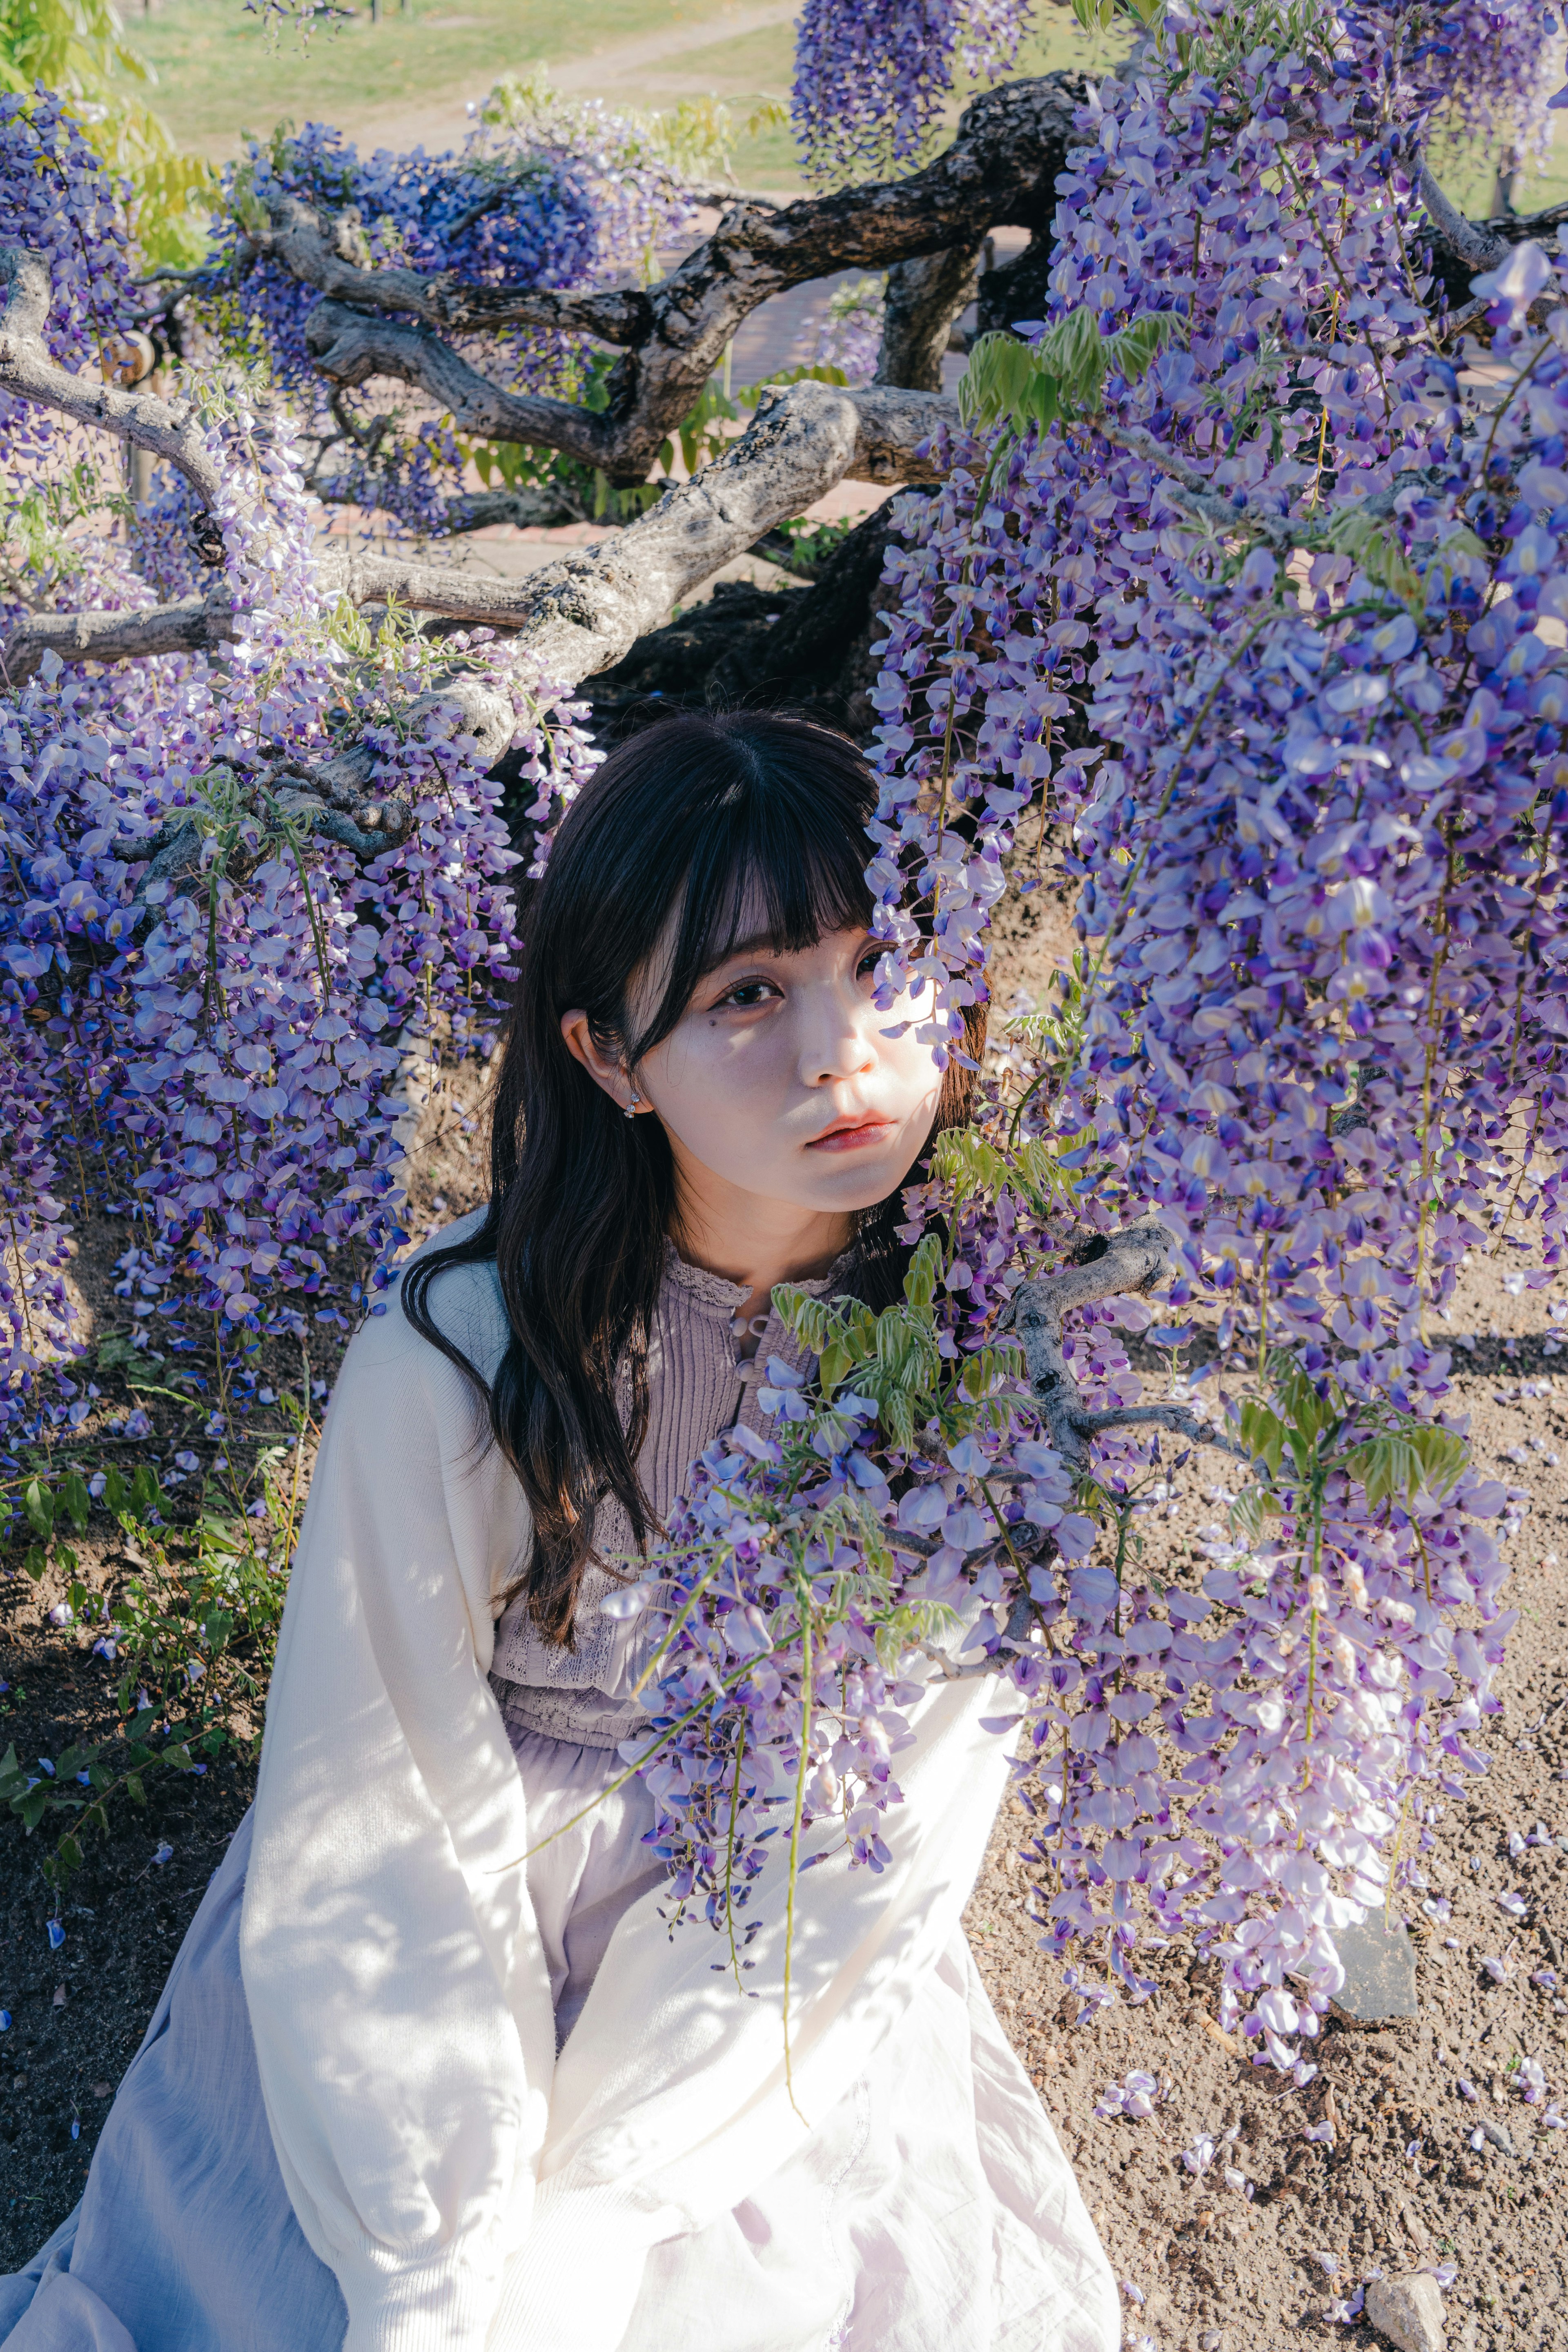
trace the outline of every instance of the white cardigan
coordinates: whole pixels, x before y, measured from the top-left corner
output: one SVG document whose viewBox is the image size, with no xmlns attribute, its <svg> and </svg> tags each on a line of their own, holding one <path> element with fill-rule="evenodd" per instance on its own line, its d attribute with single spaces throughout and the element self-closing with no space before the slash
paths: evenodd
<svg viewBox="0 0 1568 2352">
<path fill-rule="evenodd" d="M 784 1868 L 771 1862 L 751 1899 L 750 2000 L 712 1968 L 712 1937 L 699 1922 L 669 1931 L 650 1895 L 624 1916 L 566 2050 L 556 2059 L 549 1980 L 521 1867 L 530 1835 L 522 1785 L 488 1679 L 498 1598 L 523 1556 L 527 1521 L 517 1484 L 486 1439 L 469 1383 L 406 1322 L 396 1290 L 352 1343 L 331 1402 L 291 1582 L 270 1697 L 243 1921 L 242 1968 L 269 2125 L 288 2191 L 310 2247 L 336 2273 L 349 2313 L 346 2352 L 613 2352 L 626 2326 L 648 2247 L 729 2210 L 790 2157 L 808 2130 L 785 2093 L 782 2025 Z M 915 1710 L 916 1744 L 898 1758 L 904 1801 L 884 1818 L 893 1862 L 880 1876 L 836 1856 L 803 1877 L 797 1899 L 790 2032 L 795 2100 L 817 2120 L 858 2075 L 956 1928 L 1005 1780 L 1007 1741 L 979 1727 L 999 1702 L 989 1678 L 937 1687 Z M 492 1267 L 448 1272 L 435 1292 L 443 1325 L 489 1374 L 507 1332 Z"/>
</svg>

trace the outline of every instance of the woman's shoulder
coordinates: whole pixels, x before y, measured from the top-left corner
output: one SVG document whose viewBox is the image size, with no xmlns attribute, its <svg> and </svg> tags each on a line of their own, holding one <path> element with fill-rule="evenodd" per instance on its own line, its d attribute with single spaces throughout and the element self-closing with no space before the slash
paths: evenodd
<svg viewBox="0 0 1568 2352">
<path fill-rule="evenodd" d="M 437 1268 L 414 1293 L 422 1315 L 488 1381 L 492 1378 L 511 1336 L 493 1257 L 465 1259 Z M 482 1227 L 487 1213 L 482 1207 L 431 1234 L 395 1270 L 389 1284 L 378 1296 L 349 1349 L 350 1360 L 363 1369 L 399 1361 L 447 1360 L 410 1318 L 405 1294 L 410 1274 L 444 1251 L 472 1241 Z"/>
</svg>

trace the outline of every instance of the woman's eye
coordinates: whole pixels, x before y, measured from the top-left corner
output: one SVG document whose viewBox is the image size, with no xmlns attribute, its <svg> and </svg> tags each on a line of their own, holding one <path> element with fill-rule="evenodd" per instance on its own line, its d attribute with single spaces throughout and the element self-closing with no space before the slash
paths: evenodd
<svg viewBox="0 0 1568 2352">
<path fill-rule="evenodd" d="M 866 950 L 857 966 L 857 977 L 862 977 L 874 974 L 882 952 L 881 947 L 873 947 Z"/>
<path fill-rule="evenodd" d="M 770 982 L 761 979 L 736 984 L 721 998 L 719 1006 L 741 1009 L 754 1009 L 768 1001 L 770 995 L 776 992 Z"/>
</svg>

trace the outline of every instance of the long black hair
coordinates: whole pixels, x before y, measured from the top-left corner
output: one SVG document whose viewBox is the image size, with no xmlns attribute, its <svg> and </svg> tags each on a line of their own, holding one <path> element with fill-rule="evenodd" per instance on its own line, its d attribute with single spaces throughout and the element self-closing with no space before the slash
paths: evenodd
<svg viewBox="0 0 1568 2352">
<path fill-rule="evenodd" d="M 799 951 L 829 932 L 869 924 L 873 905 L 866 879 L 874 782 L 850 740 L 798 719 L 742 712 L 679 715 L 645 730 L 613 750 L 566 814 L 525 918 L 526 938 L 492 1112 L 490 1203 L 475 1234 L 416 1260 L 401 1284 L 403 1308 L 416 1329 L 468 1373 L 485 1394 L 491 1435 L 524 1488 L 533 1540 L 521 1581 L 540 1631 L 568 1644 L 599 1499 L 618 1496 L 644 1549 L 656 1522 L 636 1471 L 648 1421 L 647 1353 L 676 1205 L 674 1156 L 657 1116 L 628 1119 L 566 1047 L 560 1023 L 567 1010 L 584 1009 L 595 1043 L 630 1069 L 675 1029 L 699 984 L 761 915 L 775 952 Z M 448 1266 L 494 1260 L 512 1338 L 490 1384 L 441 1330 L 431 1310 L 430 1288 Z M 897 1194 L 860 1218 L 854 1290 L 874 1306 L 895 1295 L 903 1273 Z M 635 983 L 662 942 L 674 942 L 660 1003 L 636 1034 L 629 1015 Z M 934 1125 L 946 1126 L 965 1115 L 969 1074 L 951 1066 Z"/>
</svg>

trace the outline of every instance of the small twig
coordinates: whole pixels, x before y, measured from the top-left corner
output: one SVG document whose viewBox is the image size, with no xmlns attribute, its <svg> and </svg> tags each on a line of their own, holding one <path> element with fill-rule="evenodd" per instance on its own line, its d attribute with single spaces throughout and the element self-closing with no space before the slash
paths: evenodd
<svg viewBox="0 0 1568 2352">
<path fill-rule="evenodd" d="M 1140 1425 L 1158 1426 L 1249 1463 L 1253 1458 L 1244 1446 L 1227 1437 L 1187 1408 L 1173 1403 L 1165 1403 L 1117 1408 L 1075 1415 L 1075 1426 L 1088 1436 Z"/>
</svg>

